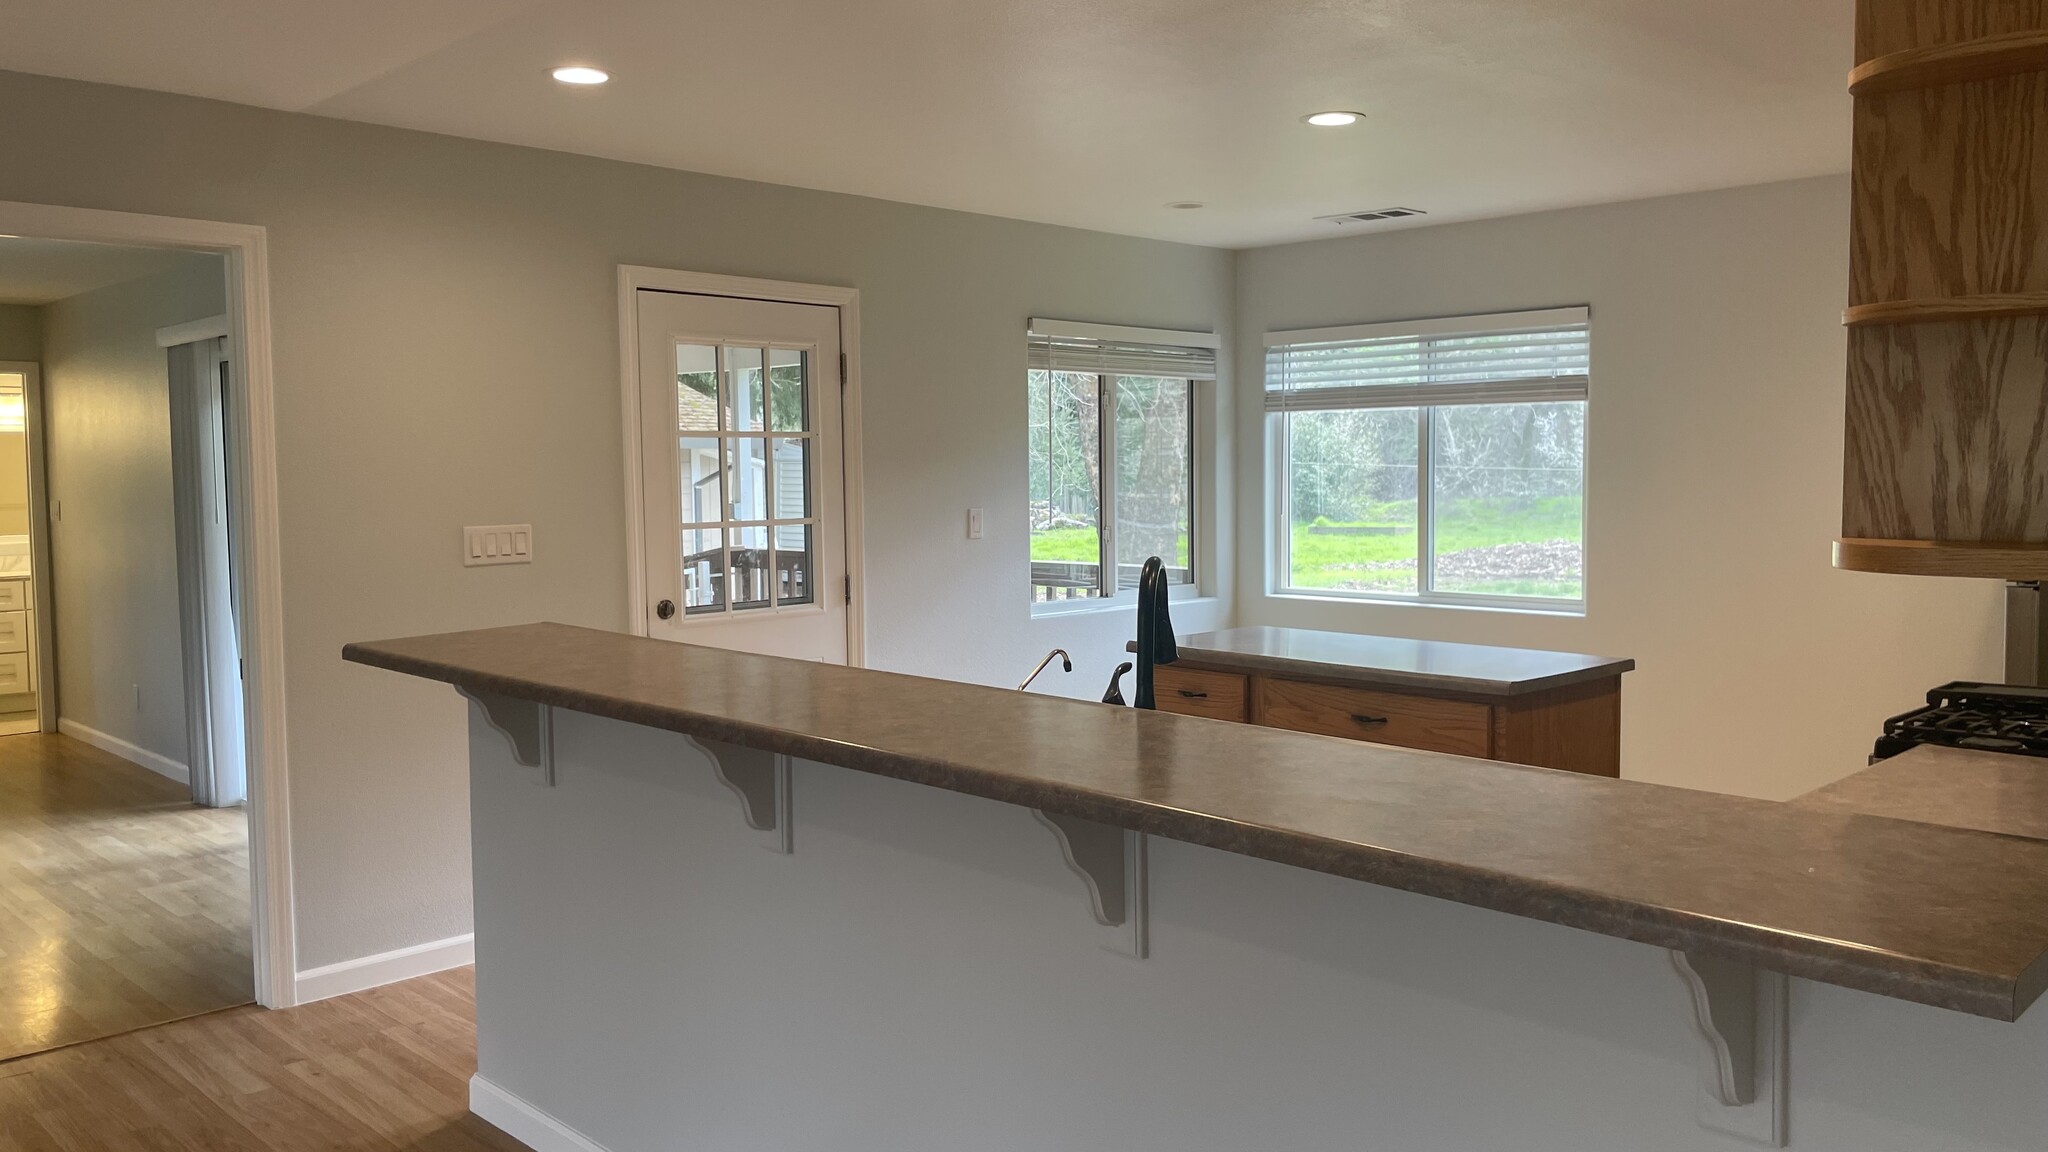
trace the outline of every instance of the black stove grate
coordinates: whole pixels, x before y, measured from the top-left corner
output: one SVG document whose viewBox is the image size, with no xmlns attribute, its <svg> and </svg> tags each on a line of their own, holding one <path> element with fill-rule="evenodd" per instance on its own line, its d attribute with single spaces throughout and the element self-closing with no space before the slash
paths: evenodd
<svg viewBox="0 0 2048 1152">
<path fill-rule="evenodd" d="M 1883 759 L 1924 743 L 2048 757 L 2048 688 L 1972 682 L 1952 682 L 1927 693 L 1927 706 L 1888 719 L 1874 751 L 1874 759 Z"/>
</svg>

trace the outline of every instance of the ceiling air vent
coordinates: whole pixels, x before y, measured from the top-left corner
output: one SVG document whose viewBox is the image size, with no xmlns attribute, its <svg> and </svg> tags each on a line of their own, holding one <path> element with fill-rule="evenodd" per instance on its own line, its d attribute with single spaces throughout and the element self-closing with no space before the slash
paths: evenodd
<svg viewBox="0 0 2048 1152">
<path fill-rule="evenodd" d="M 1426 211 L 1405 207 L 1392 207 L 1383 209 L 1319 216 L 1316 220 L 1329 222 L 1342 226 L 1351 224 L 1376 222 L 1423 215 Z"/>
</svg>

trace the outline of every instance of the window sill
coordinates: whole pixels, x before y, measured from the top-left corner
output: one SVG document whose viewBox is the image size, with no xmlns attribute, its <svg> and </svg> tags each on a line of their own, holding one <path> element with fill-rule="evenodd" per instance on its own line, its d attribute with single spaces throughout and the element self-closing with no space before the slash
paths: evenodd
<svg viewBox="0 0 2048 1152">
<path fill-rule="evenodd" d="M 1584 601 L 1561 602 L 1553 606 L 1529 602 L 1489 602 L 1466 599 L 1357 595 L 1320 595 L 1308 592 L 1287 591 L 1265 593 L 1269 599 L 1331 605 L 1359 605 L 1404 608 L 1445 609 L 1456 611 L 1498 613 L 1531 616 L 1556 617 L 1571 619 L 1583 618 L 1587 615 Z"/>
<path fill-rule="evenodd" d="M 1041 603 L 1031 604 L 1031 617 L 1035 620 L 1106 614 L 1120 612 L 1134 613 L 1137 605 L 1135 593 L 1107 599 Z M 1216 606 L 1222 602 L 1219 597 L 1201 595 L 1191 591 L 1185 595 L 1169 595 L 1170 609 Z"/>
</svg>

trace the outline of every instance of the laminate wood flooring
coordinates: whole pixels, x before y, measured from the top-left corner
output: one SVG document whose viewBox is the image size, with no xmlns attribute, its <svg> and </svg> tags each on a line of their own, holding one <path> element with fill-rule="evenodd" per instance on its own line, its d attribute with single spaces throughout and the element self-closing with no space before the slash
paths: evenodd
<svg viewBox="0 0 2048 1152">
<path fill-rule="evenodd" d="M 287 1010 L 237 1008 L 0 1064 L 0 1152 L 526 1152 L 525 1147 L 467 1111 L 467 1081 L 475 1066 L 473 970 L 464 968 Z"/>
<path fill-rule="evenodd" d="M 187 787 L 65 735 L 35 734 L 0 737 L 0 1060 L 246 1003 L 253 998 L 246 816 L 241 809 L 207 809 L 192 805 Z"/>
</svg>

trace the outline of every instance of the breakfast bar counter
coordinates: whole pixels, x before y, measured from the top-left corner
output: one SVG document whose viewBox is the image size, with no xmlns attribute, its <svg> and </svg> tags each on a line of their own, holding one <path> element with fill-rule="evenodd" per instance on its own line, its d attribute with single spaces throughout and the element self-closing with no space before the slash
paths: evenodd
<svg viewBox="0 0 2048 1152">
<path fill-rule="evenodd" d="M 1786 976 L 1814 1012 L 1938 1050 L 1987 1038 L 1938 1020 L 2016 1021 L 2048 984 L 2048 842 L 1819 805 L 1785 804 L 956 683 L 538 624 L 348 645 L 346 660 L 454 685 L 469 701 L 480 1062 L 474 1107 L 536 1147 L 1129 1148 L 1315 1147 L 1360 1119 L 1421 1107 L 1401 1069 L 1429 1070 L 1481 1092 L 1574 1091 L 1528 1044 L 1585 1048 L 1578 1026 L 1515 1006 L 1561 996 L 1598 1013 L 1613 1044 L 1577 1061 L 1692 1120 L 1691 1097 L 1659 1095 L 1700 1078 L 1699 1123 L 1770 1143 L 1783 1137 Z M 1642 1148 L 1646 1135 L 1617 1117 L 1571 1113 L 1558 1143 L 1524 1144 L 1519 1120 L 1432 1110 L 1457 1147 Z M 1226 1085 L 1263 1075 L 1304 1099 L 1248 1128 Z M 1838 1026 L 1804 1060 L 1855 1062 L 1873 1042 Z M 1360 1061 L 1378 1066 L 1381 1082 L 1311 1087 Z M 1153 1095 L 1106 1087 L 1108 1066 L 1137 1070 Z M 999 1122 L 1016 1138 L 990 1141 L 977 1125 Z M 586 1143 L 548 1143 L 552 1123 Z"/>
<path fill-rule="evenodd" d="M 1808 978 L 2000 1019 L 2015 1019 L 2048 985 L 2048 846 L 1946 827 L 1244 727 L 977 686 L 543 624 L 350 645 L 345 658 L 489 693 L 891 777 L 1657 945 L 1724 955 Z"/>
</svg>

